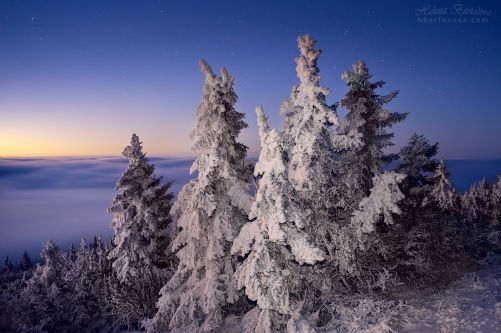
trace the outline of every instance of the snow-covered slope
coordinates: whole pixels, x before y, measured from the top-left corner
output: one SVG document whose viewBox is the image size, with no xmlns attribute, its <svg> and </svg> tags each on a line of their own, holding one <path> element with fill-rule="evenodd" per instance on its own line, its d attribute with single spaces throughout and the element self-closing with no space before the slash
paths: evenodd
<svg viewBox="0 0 501 333">
<path fill-rule="evenodd" d="M 468 332 L 497 333 L 501 332 L 501 266 L 498 261 L 498 264 L 473 273 L 469 273 L 453 283 L 446 290 L 426 296 L 415 294 L 416 297 L 408 302 L 411 307 L 409 312 L 411 323 L 404 325 L 401 331 L 406 333 L 417 332 L 423 333 L 428 332 Z"/>
<path fill-rule="evenodd" d="M 340 317 L 319 331 L 327 333 L 370 332 L 435 333 L 439 332 L 456 333 L 501 333 L 501 259 L 497 257 L 494 265 L 489 265 L 478 271 L 466 274 L 449 285 L 448 288 L 433 292 L 429 289 L 402 294 L 402 301 L 392 302 L 372 299 L 360 296 L 353 300 L 357 305 L 351 308 L 343 306 L 339 308 Z M 227 318 L 222 333 L 237 333 L 244 332 L 245 321 L 235 316 Z"/>
</svg>

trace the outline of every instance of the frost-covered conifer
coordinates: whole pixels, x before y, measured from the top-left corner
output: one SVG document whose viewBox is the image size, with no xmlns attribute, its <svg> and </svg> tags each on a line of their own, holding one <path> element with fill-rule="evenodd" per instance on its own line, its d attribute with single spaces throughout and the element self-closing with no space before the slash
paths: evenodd
<svg viewBox="0 0 501 333">
<path fill-rule="evenodd" d="M 421 208 L 426 205 L 428 199 L 427 196 L 430 192 L 433 181 L 425 174 L 435 172 L 437 163 L 432 159 L 436 154 L 438 150 L 438 143 L 430 145 L 427 139 L 422 135 L 418 135 L 414 133 L 410 138 L 407 145 L 402 148 L 399 153 L 401 160 L 397 166 L 396 171 L 407 175 L 400 185 L 403 192 L 406 197 L 402 203 L 403 207 L 406 212 L 407 218 L 412 224 L 416 224 L 418 219 L 418 213 Z"/>
<path fill-rule="evenodd" d="M 115 315 L 111 316 L 110 309 L 111 302 L 109 293 L 108 280 L 111 274 L 111 270 L 106 257 L 108 253 L 107 244 L 102 241 L 101 237 L 95 238 L 93 242 L 88 247 L 84 239 L 82 239 L 79 250 L 75 252 L 75 260 L 70 262 L 71 266 L 65 278 L 70 292 L 66 299 L 64 314 L 65 318 L 70 322 L 69 331 L 88 332 L 106 332 L 110 330 L 111 318 L 115 319 L 120 316 Z M 118 320 L 115 323 L 117 328 L 123 323 Z"/>
<path fill-rule="evenodd" d="M 4 260 L 3 267 L 2 267 L 5 272 L 13 271 L 14 267 L 8 256 L 6 256 Z"/>
<path fill-rule="evenodd" d="M 431 193 L 432 196 L 437 205 L 440 209 L 445 211 L 452 210 L 453 208 L 456 196 L 453 185 L 450 181 L 449 178 L 450 173 L 446 171 L 446 166 L 442 157 L 440 161 L 437 165 L 433 178 L 433 185 Z"/>
<path fill-rule="evenodd" d="M 61 248 L 55 244 L 51 239 L 43 245 L 45 247 L 40 254 L 40 255 L 45 261 L 44 265 L 38 265 L 34 275 L 33 280 L 37 282 L 42 284 L 47 287 L 57 284 L 62 283 L 64 274 L 66 273 L 68 266 L 66 260 L 66 254 L 62 252 Z"/>
<path fill-rule="evenodd" d="M 285 117 L 282 134 L 290 147 L 289 156 L 290 160 L 289 175 L 290 180 L 297 190 L 311 189 L 315 187 L 314 180 L 315 176 L 310 168 L 316 153 L 315 144 L 322 133 L 328 137 L 328 141 L 336 140 L 330 126 L 339 124 L 339 119 L 336 110 L 336 105 L 326 105 L 324 97 L 330 93 L 328 88 L 320 86 L 319 82 L 321 78 L 317 64 L 317 61 L 322 51 L 314 48 L 316 42 L 309 34 L 298 38 L 298 46 L 301 54 L 294 60 L 297 64 L 296 70 L 300 83 L 294 86 L 289 99 L 283 102 L 280 111 Z M 328 146 L 333 146 L 331 141 Z"/>
<path fill-rule="evenodd" d="M 262 150 L 254 172 L 254 176 L 262 176 L 256 198 L 248 218 L 256 220 L 246 223 L 232 245 L 232 253 L 247 257 L 235 273 L 239 289 L 245 287 L 246 294 L 251 300 L 256 301 L 259 308 L 259 315 L 254 315 L 255 321 L 246 328 L 247 333 L 282 332 L 287 326 L 287 332 L 308 332 L 313 331 L 307 321 L 301 318 L 299 312 L 308 287 L 297 271 L 298 265 L 307 264 L 312 265 L 325 259 L 325 254 L 310 242 L 304 230 L 305 220 L 304 212 L 294 199 L 297 195 L 296 191 L 289 181 L 288 172 L 287 144 L 282 139 L 276 129 L 270 130 L 263 109 L 259 106 L 256 110 L 258 118 L 259 131 Z"/>
<path fill-rule="evenodd" d="M 353 64 L 353 72 L 346 71 L 342 76 L 349 87 L 349 91 L 341 101 L 341 105 L 349 110 L 344 122 L 339 130 L 339 134 L 345 134 L 360 138 L 363 144 L 360 148 L 352 150 L 346 158 L 347 172 L 346 176 L 347 182 L 353 190 L 354 203 L 360 202 L 361 197 L 369 196 L 372 185 L 371 179 L 382 172 L 382 165 L 398 159 L 398 154 L 384 154 L 382 149 L 393 144 L 390 140 L 394 135 L 387 132 L 386 128 L 391 127 L 398 122 L 404 120 L 407 114 L 393 112 L 383 109 L 383 105 L 389 102 L 396 97 L 398 91 L 391 92 L 387 97 L 376 94 L 375 89 L 383 86 L 386 82 L 380 81 L 372 83 L 368 80 L 372 77 L 364 61 Z"/>
<path fill-rule="evenodd" d="M 68 257 L 68 258 L 70 261 L 71 262 L 75 262 L 77 258 L 77 253 L 73 243 L 71 243 L 70 250 Z"/>
<path fill-rule="evenodd" d="M 25 251 L 19 262 L 18 267 L 21 270 L 27 270 L 31 268 L 33 266 L 30 258 L 27 252 Z"/>
<path fill-rule="evenodd" d="M 492 222 L 497 225 L 501 225 L 501 176 L 498 176 L 499 180 L 493 187 L 490 205 L 492 207 L 491 214 Z"/>
<path fill-rule="evenodd" d="M 301 270 L 304 277 L 315 274 L 316 278 L 311 283 L 312 290 L 336 289 L 330 283 L 331 272 L 335 269 L 335 252 L 339 245 L 340 225 L 348 222 L 353 208 L 347 206 L 352 195 L 340 177 L 349 167 L 343 159 L 346 150 L 359 149 L 362 143 L 358 132 L 350 131 L 337 135 L 331 126 L 340 124 L 336 111 L 336 105 L 327 106 L 325 98 L 330 91 L 319 84 L 321 78 L 317 64 L 321 51 L 314 48 L 315 40 L 309 35 L 298 37 L 299 56 L 295 60 L 297 64 L 296 70 L 300 83 L 294 86 L 289 99 L 283 102 L 280 113 L 285 115 L 281 137 L 286 144 L 287 178 L 296 191 L 294 200 L 300 208 L 306 233 L 313 244 L 326 254 L 325 267 L 321 269 Z M 324 303 L 324 299 L 317 301 L 312 295 L 304 306 L 315 312 L 319 309 L 308 302 L 310 301 L 320 304 Z M 322 297 L 327 293 L 322 292 Z"/>
<path fill-rule="evenodd" d="M 402 213 L 398 203 L 405 197 L 398 186 L 407 175 L 391 172 L 384 172 L 384 173 L 374 176 L 371 182 L 373 186 L 370 190 L 370 195 L 362 199 L 357 210 L 353 212 L 350 222 L 349 227 L 344 229 L 340 236 L 339 249 L 336 253 L 337 260 L 341 271 L 360 278 L 364 275 L 372 275 L 384 266 L 380 259 L 393 259 L 388 257 L 389 251 L 391 244 L 383 244 L 380 239 L 379 234 L 375 232 L 378 223 L 383 223 L 386 225 L 394 225 L 393 215 Z"/>
<path fill-rule="evenodd" d="M 478 184 L 473 184 L 471 188 L 461 197 L 462 215 L 468 223 L 466 225 L 470 233 L 468 241 L 471 249 L 477 253 L 494 251 L 498 251 L 500 247 L 501 235 L 501 229 L 496 219 L 499 213 L 499 182 L 492 187 L 487 182 L 485 178 Z"/>
<path fill-rule="evenodd" d="M 488 217 L 490 222 L 488 226 L 488 233 L 487 238 L 489 242 L 495 246 L 494 250 L 499 250 L 501 247 L 501 176 L 498 176 L 499 180 L 496 184 L 493 185 L 491 196 L 489 204 Z"/>
<path fill-rule="evenodd" d="M 396 167 L 397 172 L 406 174 L 407 176 L 403 182 L 402 187 L 403 187 L 410 191 L 415 188 L 422 188 L 433 183 L 424 173 L 434 172 L 438 164 L 430 158 L 435 156 L 438 150 L 438 143 L 431 145 L 429 144 L 427 139 L 422 135 L 418 135 L 414 133 L 410 138 L 407 145 L 402 148 L 399 153 L 401 161 Z"/>
<path fill-rule="evenodd" d="M 131 328 L 137 327 L 142 319 L 154 316 L 155 310 L 155 304 L 159 290 L 170 276 L 170 266 L 172 258 L 169 254 L 169 240 L 167 234 L 167 229 L 172 220 L 170 213 L 173 194 L 168 192 L 172 182 L 161 185 L 162 177 L 154 176 L 154 165 L 150 164 L 143 151 L 138 137 L 133 133 L 130 146 L 126 147 L 122 154 L 129 162 L 128 168 L 117 182 L 116 190 L 122 192 L 115 196 L 107 213 L 113 213 L 114 217 L 111 226 L 115 231 L 114 241 L 116 245 L 108 255 L 108 259 L 113 260 L 112 269 L 117 279 L 113 289 L 116 305 L 121 306 L 122 310 L 119 315 L 125 325 Z M 102 251 L 94 247 L 92 251 Z"/>
<path fill-rule="evenodd" d="M 221 69 L 222 77 L 214 75 L 210 66 L 202 59 L 200 64 L 206 76 L 202 101 L 197 109 L 198 123 L 190 137 L 199 137 L 192 150 L 201 154 L 192 165 L 191 172 L 198 170 L 198 177 L 185 185 L 173 207 L 173 211 L 182 211 L 176 226 L 181 229 L 173 243 L 173 250 L 178 252 L 179 264 L 176 273 L 162 289 L 160 299 L 157 304 L 158 311 L 153 320 L 144 323 L 149 332 L 160 332 L 168 330 L 191 332 L 215 332 L 222 323 L 227 309 L 241 297 L 233 277 L 236 264 L 230 253 L 232 243 L 245 222 L 252 203 L 252 198 L 248 193 L 248 182 L 251 176 L 251 169 L 245 161 L 247 147 L 236 141 L 241 130 L 248 125 L 243 121 L 244 115 L 234 109 L 237 98 L 233 88 L 233 77 L 229 76 L 225 68 Z"/>
<path fill-rule="evenodd" d="M 344 121 L 337 130 L 339 137 L 357 138 L 362 144 L 342 151 L 340 156 L 341 166 L 338 174 L 341 193 L 341 198 L 344 202 L 344 217 L 339 220 L 342 224 L 335 236 L 335 261 L 342 275 L 353 277 L 347 285 L 355 284 L 356 289 L 372 289 L 372 285 L 377 284 L 379 274 L 384 274 L 389 266 L 388 259 L 394 245 L 382 241 L 387 237 L 381 233 L 393 226 L 392 214 L 400 214 L 401 210 L 398 204 L 404 197 L 398 186 L 406 176 L 399 173 L 382 173 L 382 166 L 398 158 L 398 154 L 384 154 L 382 150 L 386 147 L 394 144 L 390 141 L 394 134 L 387 133 L 387 128 L 404 119 L 407 114 L 393 113 L 383 109 L 383 105 L 389 102 L 398 94 L 397 90 L 386 96 L 376 94 L 375 89 L 384 86 L 384 81 L 371 83 L 369 71 L 364 62 L 361 60 L 353 65 L 353 72 L 346 71 L 342 76 L 350 88 L 340 104 L 349 110 Z"/>
<path fill-rule="evenodd" d="M 127 169 L 117 183 L 116 190 L 122 192 L 115 196 L 107 213 L 113 213 L 114 217 L 111 226 L 115 231 L 115 237 L 114 241 L 116 245 L 109 255 L 109 259 L 114 259 L 113 269 L 120 281 L 137 278 L 143 274 L 146 269 L 161 269 L 169 267 L 169 259 L 166 255 L 169 243 L 166 230 L 172 220 L 170 214 L 171 202 L 173 194 L 167 192 L 173 182 L 161 185 L 162 177 L 154 176 L 154 167 L 143 152 L 139 137 L 133 134 L 131 141 L 131 145 L 125 148 L 122 155 L 128 159 L 129 164 Z"/>
<path fill-rule="evenodd" d="M 488 219 L 488 214 L 492 190 L 485 178 L 478 184 L 473 184 L 469 190 L 463 195 L 461 199 L 461 203 L 463 214 L 467 220 L 471 222 L 476 221 L 486 222 L 489 218 Z"/>
<path fill-rule="evenodd" d="M 64 305 L 69 294 L 68 287 L 66 283 L 65 276 L 68 270 L 68 261 L 65 253 L 63 253 L 60 247 L 51 240 L 42 245 L 45 247 L 40 254 L 45 262 L 43 265 L 37 265 L 32 278 L 25 282 L 28 284 L 19 297 L 22 299 L 19 318 L 16 319 L 18 327 L 25 329 L 38 327 L 48 331 L 54 331 L 55 328 L 62 326 L 66 319 L 62 315 L 65 309 Z"/>
<path fill-rule="evenodd" d="M 71 310 L 66 313 L 67 316 L 73 324 L 75 329 L 85 330 L 90 321 L 90 318 L 88 308 L 96 299 L 91 293 L 94 281 L 88 277 L 92 274 L 90 261 L 91 259 L 90 252 L 86 244 L 85 239 L 82 239 L 78 252 L 75 249 L 75 260 L 70 262 L 71 266 L 66 276 L 66 278 L 69 283 L 71 291 L 68 301 L 72 306 Z"/>
</svg>

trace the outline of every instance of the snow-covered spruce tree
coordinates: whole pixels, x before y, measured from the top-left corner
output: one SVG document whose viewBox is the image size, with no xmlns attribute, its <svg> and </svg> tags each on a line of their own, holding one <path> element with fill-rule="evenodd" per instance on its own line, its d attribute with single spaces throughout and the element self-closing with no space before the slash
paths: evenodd
<svg viewBox="0 0 501 333">
<path fill-rule="evenodd" d="M 473 184 L 470 189 L 461 197 L 462 213 L 466 226 L 470 232 L 470 250 L 474 252 L 474 255 L 484 255 L 488 252 L 495 251 L 499 251 L 501 247 L 500 243 L 501 237 L 501 229 L 496 219 L 496 211 L 500 207 L 495 205 L 499 192 L 499 182 L 492 187 L 487 182 L 485 178 L 478 184 Z"/>
<path fill-rule="evenodd" d="M 306 316 L 320 312 L 318 322 L 320 326 L 332 317 L 324 307 L 330 296 L 330 291 L 337 292 L 339 288 L 336 267 L 335 251 L 338 246 L 339 226 L 352 214 L 345 209 L 346 186 L 340 183 L 339 174 L 344 166 L 339 157 L 341 151 L 358 147 L 361 143 L 357 136 L 352 134 L 336 135 L 332 127 L 339 123 L 335 105 L 326 105 L 326 96 L 330 93 L 328 89 L 320 85 L 321 78 L 317 64 L 321 51 L 315 48 L 316 41 L 308 34 L 297 38 L 300 54 L 295 58 L 297 75 L 299 83 L 293 87 L 289 99 L 283 102 L 280 111 L 284 116 L 283 129 L 279 136 L 284 143 L 284 155 L 288 181 L 295 190 L 293 200 L 302 213 L 304 232 L 311 244 L 320 249 L 326 256 L 321 266 L 317 265 L 313 268 L 308 265 L 296 267 L 296 273 L 302 276 L 298 281 L 305 281 L 314 274 L 316 278 L 312 280 L 308 287 L 310 292 L 303 294 L 305 296 L 301 314 Z"/>
<path fill-rule="evenodd" d="M 321 78 L 317 64 L 318 59 L 322 52 L 314 48 L 316 41 L 309 34 L 297 37 L 300 54 L 295 60 L 297 75 L 301 82 L 294 86 L 289 99 L 283 102 L 280 111 L 285 117 L 283 124 L 283 130 L 282 134 L 291 146 L 290 159 L 291 168 L 289 177 L 294 186 L 300 189 L 311 186 L 307 180 L 312 177 L 308 173 L 314 143 L 322 130 L 333 125 L 340 125 L 336 110 L 336 105 L 329 106 L 325 104 L 325 96 L 331 93 L 329 89 L 319 85 Z"/>
<path fill-rule="evenodd" d="M 232 252 L 246 258 L 235 274 L 239 289 L 245 287 L 246 295 L 252 300 L 257 302 L 258 308 L 250 311 L 247 316 L 245 333 L 278 332 L 314 332 L 308 322 L 301 318 L 300 313 L 303 301 L 312 281 L 304 280 L 298 266 L 304 264 L 312 265 L 325 259 L 323 251 L 311 244 L 304 230 L 305 224 L 304 210 L 294 200 L 297 196 L 296 191 L 289 181 L 288 174 L 288 147 L 275 128 L 270 130 L 263 110 L 260 106 L 256 110 L 258 118 L 259 132 L 262 150 L 254 172 L 254 176 L 261 176 L 259 187 L 249 218 L 256 221 L 246 223 L 233 243 Z M 310 279 L 316 278 L 310 275 Z"/>
<path fill-rule="evenodd" d="M 45 247 L 40 254 L 45 262 L 42 266 L 38 263 L 32 278 L 26 281 L 27 285 L 20 295 L 19 310 L 19 316 L 14 319 L 14 323 L 15 328 L 23 331 L 36 328 L 51 332 L 59 331 L 59 327 L 68 327 L 69 324 L 64 312 L 68 309 L 64 305 L 69 294 L 68 286 L 66 282 L 65 276 L 68 270 L 68 261 L 65 253 L 63 253 L 60 247 L 51 240 L 42 245 Z"/>
<path fill-rule="evenodd" d="M 398 154 L 386 154 L 381 150 L 386 147 L 394 145 L 390 140 L 394 135 L 387 132 L 386 128 L 390 127 L 406 118 L 407 113 L 390 112 L 382 107 L 396 97 L 398 90 L 384 96 L 380 96 L 374 90 L 381 87 L 385 84 L 384 80 L 372 83 L 368 80 L 372 77 L 364 61 L 361 60 L 353 65 L 353 72 L 346 71 L 342 76 L 349 88 L 348 92 L 342 100 L 340 105 L 348 110 L 345 121 L 339 129 L 339 134 L 349 134 L 360 137 L 363 144 L 359 149 L 352 150 L 346 157 L 347 172 L 346 178 L 351 185 L 353 202 L 358 203 L 362 197 L 369 196 L 372 185 L 371 181 L 374 176 L 382 173 L 382 166 L 398 159 Z"/>
<path fill-rule="evenodd" d="M 71 311 L 68 311 L 66 315 L 72 323 L 75 330 L 85 331 L 91 321 L 91 317 L 87 308 L 91 304 L 95 302 L 97 297 L 91 294 L 91 289 L 93 289 L 93 280 L 88 277 L 92 274 L 89 262 L 92 258 L 86 243 L 85 239 L 82 238 L 78 252 L 75 249 L 75 261 L 69 260 L 70 267 L 66 276 L 71 292 L 68 298 L 68 303 L 72 304 Z"/>
<path fill-rule="evenodd" d="M 490 229 L 489 233 L 487 237 L 491 244 L 495 245 L 495 250 L 500 251 L 501 249 L 501 176 L 498 176 L 499 180 L 496 184 L 493 185 L 492 192 L 489 205 L 489 218 L 491 223 L 489 227 Z"/>
<path fill-rule="evenodd" d="M 406 198 L 402 200 L 400 206 L 403 212 L 396 226 L 389 231 L 388 238 L 393 243 L 395 267 L 394 271 L 402 279 L 419 285 L 423 283 L 424 275 L 430 281 L 443 278 L 454 270 L 453 266 L 465 257 L 460 250 L 461 246 L 459 241 L 464 235 L 464 231 L 459 228 L 455 214 L 452 210 L 455 203 L 455 197 L 452 186 L 445 171 L 443 160 L 439 163 L 432 159 L 438 151 L 438 143 L 429 144 L 424 136 L 413 134 L 406 145 L 400 151 L 401 159 L 395 170 L 408 175 L 400 186 Z M 435 177 L 430 175 L 435 171 Z M 445 269 L 449 264 L 449 270 Z"/>
<path fill-rule="evenodd" d="M 429 144 L 427 139 L 422 135 L 418 135 L 414 133 L 410 138 L 407 145 L 401 148 L 399 155 L 400 155 L 401 161 L 396 168 L 397 172 L 403 173 L 407 175 L 401 186 L 406 191 L 412 193 L 413 189 L 426 187 L 432 185 L 432 180 L 422 173 L 428 173 L 436 171 L 437 163 L 431 158 L 435 156 L 438 150 L 438 143 L 431 145 Z"/>
<path fill-rule="evenodd" d="M 485 178 L 478 184 L 473 184 L 469 190 L 465 192 L 461 199 L 461 203 L 463 212 L 463 215 L 467 221 L 472 222 L 485 222 L 489 221 L 488 214 L 492 189 Z"/>
<path fill-rule="evenodd" d="M 407 145 L 401 148 L 399 155 L 401 159 L 400 163 L 396 166 L 396 171 L 407 175 L 400 185 L 405 197 L 401 205 L 404 210 L 404 217 L 412 226 L 417 223 L 419 211 L 426 205 L 433 181 L 425 174 L 436 171 L 437 163 L 432 158 L 437 154 L 438 148 L 438 143 L 430 145 L 427 139 L 422 135 L 418 135 L 414 133 L 410 138 Z"/>
<path fill-rule="evenodd" d="M 398 204 L 404 197 L 398 186 L 406 176 L 399 173 L 382 173 L 382 166 L 398 158 L 398 154 L 386 154 L 381 150 L 394 144 L 390 141 L 394 134 L 387 133 L 387 128 L 404 119 L 407 115 L 395 112 L 391 113 L 382 107 L 397 95 L 398 91 L 393 92 L 386 96 L 376 94 L 375 89 L 384 86 L 384 81 L 371 83 L 369 71 L 362 59 L 353 65 L 354 72 L 345 72 L 342 77 L 347 83 L 349 90 L 340 104 L 349 110 L 344 121 L 338 128 L 338 136 L 352 138 L 362 141 L 360 145 L 342 151 L 340 156 L 341 166 L 338 175 L 344 205 L 344 217 L 340 221 L 342 226 L 336 236 L 337 247 L 335 253 L 337 263 L 344 282 L 355 290 L 370 290 L 377 287 L 385 291 L 387 279 L 392 275 L 389 271 L 391 266 L 390 259 L 393 254 L 392 244 L 386 242 L 386 235 L 395 223 L 394 214 L 402 214 Z"/>
<path fill-rule="evenodd" d="M 18 267 L 19 270 L 27 270 L 31 268 L 33 266 L 30 258 L 27 252 L 25 251 L 19 262 Z"/>
<path fill-rule="evenodd" d="M 490 205 L 491 207 L 491 217 L 492 223 L 496 224 L 497 225 L 501 225 L 501 176 L 498 176 L 498 181 L 493 187 Z"/>
<path fill-rule="evenodd" d="M 68 259 L 70 262 L 70 264 L 76 261 L 78 256 L 77 257 L 77 252 L 75 248 L 73 243 L 71 243 L 70 249 L 68 257 Z"/>
<path fill-rule="evenodd" d="M 353 211 L 348 227 L 342 229 L 338 238 L 339 247 L 335 254 L 341 273 L 356 278 L 356 288 L 360 290 L 378 287 L 385 292 L 386 287 L 385 283 L 389 281 L 390 276 L 388 268 L 394 265 L 392 244 L 386 244 L 380 227 L 387 228 L 395 223 L 394 216 L 402 213 L 398 203 L 405 197 L 398 186 L 406 176 L 392 171 L 379 174 L 372 178 L 371 183 L 370 195 L 362 199 L 357 209 Z"/>
<path fill-rule="evenodd" d="M 116 190 L 122 192 L 115 196 L 107 213 L 115 214 L 111 226 L 115 232 L 114 242 L 116 245 L 108 255 L 108 259 L 113 261 L 112 268 L 116 283 L 112 285 L 115 307 L 120 309 L 117 315 L 125 326 L 131 329 L 139 327 L 140 321 L 146 318 L 150 318 L 156 313 L 155 304 L 161 287 L 167 282 L 171 275 L 172 256 L 170 255 L 167 229 L 171 222 L 170 210 L 172 205 L 173 194 L 168 192 L 172 182 L 161 185 L 162 177 L 154 176 L 154 165 L 150 164 L 143 151 L 138 137 L 133 133 L 130 146 L 126 147 L 122 154 L 129 162 L 128 168 L 117 182 Z"/>
<path fill-rule="evenodd" d="M 71 324 L 68 328 L 69 332 L 76 331 L 84 333 L 91 333 L 98 332 L 103 333 L 112 331 L 111 324 L 115 316 L 111 316 L 108 280 L 111 274 L 111 268 L 106 257 L 109 251 L 107 244 L 102 241 L 101 237 L 95 237 L 94 242 L 87 246 L 84 238 L 82 240 L 78 252 L 75 251 L 76 258 L 75 261 L 70 261 L 71 267 L 66 275 L 66 279 L 70 292 L 66 300 L 65 309 L 65 316 Z"/>
<path fill-rule="evenodd" d="M 243 120 L 245 115 L 233 109 L 237 99 L 233 86 L 234 77 L 229 76 L 225 68 L 221 69 L 222 77 L 216 76 L 205 61 L 201 59 L 200 64 L 206 76 L 202 101 L 197 110 L 198 122 L 190 137 L 199 137 L 192 150 L 201 154 L 192 165 L 191 172 L 198 170 L 198 177 L 184 186 L 173 208 L 173 212 L 181 210 L 182 214 L 177 222 L 177 227 L 181 229 L 173 243 L 173 251 L 177 251 L 179 262 L 178 268 L 174 275 L 161 291 L 161 297 L 157 304 L 158 311 L 153 319 L 144 323 L 149 332 L 161 332 L 170 329 L 174 332 L 217 332 L 226 315 L 243 310 L 236 309 L 239 299 L 244 299 L 242 292 L 238 292 L 236 282 L 233 276 L 236 268 L 236 258 L 232 258 L 230 251 L 233 241 L 246 221 L 252 202 L 252 197 L 248 194 L 249 182 L 253 170 L 245 160 L 247 147 L 236 141 L 241 130 L 248 126 Z"/>
<path fill-rule="evenodd" d="M 3 272 L 9 272 L 13 270 L 15 268 L 7 255 L 4 260 L 3 266 L 2 268 Z"/>
<path fill-rule="evenodd" d="M 455 190 L 453 185 L 449 179 L 450 172 L 447 172 L 444 160 L 442 157 L 440 161 L 437 165 L 433 178 L 433 183 L 431 193 L 433 200 L 438 207 L 443 211 L 451 211 L 454 207 L 456 200 L 456 196 Z"/>
<path fill-rule="evenodd" d="M 296 69 L 300 83 L 294 86 L 289 99 L 283 102 L 280 113 L 285 115 L 281 136 L 287 145 L 287 177 L 296 191 L 295 200 L 303 212 L 305 231 L 312 243 L 326 253 L 326 259 L 322 264 L 323 268 L 315 267 L 316 279 L 312 288 L 320 292 L 320 298 L 317 293 L 309 293 L 303 308 L 308 312 L 323 312 L 317 308 L 326 302 L 327 290 L 338 291 L 338 286 L 334 286 L 338 281 L 336 267 L 338 265 L 335 253 L 339 247 L 340 227 L 347 224 L 353 211 L 359 203 L 347 207 L 351 197 L 349 189 L 342 181 L 340 175 L 344 173 L 347 166 L 342 158 L 346 151 L 361 149 L 360 133 L 353 131 L 347 131 L 337 135 L 332 127 L 340 123 L 336 111 L 336 105 L 327 105 L 325 98 L 329 93 L 328 89 L 320 85 L 319 69 L 317 63 L 321 51 L 314 48 L 315 40 L 309 35 L 298 37 L 299 56 L 295 60 L 297 64 Z M 301 269 L 305 275 L 311 275 L 313 271 L 306 269 Z"/>
</svg>

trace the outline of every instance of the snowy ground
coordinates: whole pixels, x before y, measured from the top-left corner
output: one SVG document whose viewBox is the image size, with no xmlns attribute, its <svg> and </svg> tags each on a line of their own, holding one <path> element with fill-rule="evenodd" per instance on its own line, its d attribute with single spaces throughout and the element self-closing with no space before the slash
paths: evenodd
<svg viewBox="0 0 501 333">
<path fill-rule="evenodd" d="M 408 313 L 409 319 L 414 323 L 405 325 L 400 332 L 448 332 L 501 333 L 501 264 L 487 267 L 474 273 L 469 273 L 459 280 L 451 284 L 449 288 L 443 291 L 427 295 L 418 295 L 413 299 L 407 302 L 412 306 Z"/>
<path fill-rule="evenodd" d="M 390 306 L 385 302 L 378 302 L 376 307 L 371 306 L 371 311 L 360 311 L 362 305 L 352 311 L 348 311 L 348 316 L 344 317 L 336 327 L 327 332 L 373 332 L 431 333 L 442 332 L 453 333 L 457 332 L 466 333 L 501 333 L 501 264 L 497 263 L 496 265 L 490 265 L 473 273 L 469 273 L 449 285 L 447 289 L 434 292 L 428 290 L 406 293 L 404 302 Z M 223 333 L 237 333 L 243 331 L 241 321 L 236 317 L 228 318 Z M 371 302 L 366 299 L 362 303 L 367 304 Z M 381 312 L 375 313 L 377 307 Z"/>
<path fill-rule="evenodd" d="M 346 332 L 355 333 L 363 332 L 368 333 L 390 332 L 413 333 L 501 333 L 501 262 L 494 265 L 490 265 L 476 272 L 467 274 L 460 279 L 450 284 L 449 288 L 438 292 L 420 291 L 413 293 L 407 293 L 405 305 L 381 306 L 383 303 L 376 302 L 381 312 L 377 313 L 365 313 L 360 316 L 360 309 L 351 312 L 352 321 L 346 317 L 341 320 L 343 323 L 327 333 L 342 333 Z M 222 331 L 224 333 L 239 333 L 244 331 L 240 319 L 235 316 L 227 319 Z M 367 325 L 360 325 L 362 321 L 373 322 Z M 391 322 L 390 327 L 385 324 Z"/>
</svg>

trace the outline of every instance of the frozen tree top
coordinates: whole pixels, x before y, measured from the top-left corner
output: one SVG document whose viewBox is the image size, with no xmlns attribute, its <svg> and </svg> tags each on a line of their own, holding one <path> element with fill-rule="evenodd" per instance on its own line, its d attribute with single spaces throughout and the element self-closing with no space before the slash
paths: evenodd
<svg viewBox="0 0 501 333">
<path fill-rule="evenodd" d="M 345 71 L 341 76 L 343 80 L 345 80 L 351 91 L 372 91 L 376 88 L 381 87 L 386 83 L 382 81 L 371 83 L 370 84 L 369 79 L 373 76 L 369 74 L 369 70 L 363 60 L 359 60 L 358 62 L 353 64 L 353 72 Z M 385 96 L 377 96 L 376 101 L 379 106 L 389 103 L 392 99 L 396 97 L 399 92 L 400 91 L 396 90 Z M 388 112 L 385 110 L 381 110 L 382 112 L 381 117 L 387 117 Z M 341 101 L 341 106 L 346 106 L 346 101 Z"/>
<path fill-rule="evenodd" d="M 201 71 L 205 73 L 207 77 L 209 77 L 213 78 L 214 76 L 211 66 L 203 59 L 202 58 L 199 62 L 199 63 L 201 67 Z"/>
<path fill-rule="evenodd" d="M 354 88 L 361 88 L 361 86 L 368 86 L 369 84 L 368 80 L 370 77 L 368 69 L 364 61 L 360 59 L 358 62 L 353 64 L 353 72 L 345 71 L 341 76 L 343 80 L 346 80 L 347 85 L 351 86 Z"/>
<path fill-rule="evenodd" d="M 301 53 L 295 60 L 297 64 L 296 71 L 297 69 L 297 75 L 300 79 L 302 83 L 306 83 L 311 82 L 317 84 L 321 78 L 318 74 L 319 70 L 317 66 L 317 61 L 322 52 L 319 49 L 315 50 L 314 47 L 316 42 L 308 33 L 307 35 L 298 37 L 298 47 Z"/>
<path fill-rule="evenodd" d="M 326 106 L 324 97 L 330 94 L 329 89 L 319 85 L 319 82 L 322 77 L 318 75 L 319 69 L 317 65 L 317 61 L 322 52 L 314 47 L 316 41 L 309 34 L 307 35 L 298 37 L 298 47 L 300 50 L 300 55 L 295 58 L 297 75 L 300 80 L 300 84 L 294 86 L 289 99 L 283 102 L 279 113 L 291 116 L 295 113 L 294 120 L 288 119 L 293 122 L 286 127 L 302 127 L 301 122 L 307 122 L 311 117 L 322 124 L 331 123 L 339 126 L 339 120 L 334 106 Z"/>
<path fill-rule="evenodd" d="M 139 141 L 139 137 L 135 134 L 133 134 L 131 139 L 130 146 L 127 146 L 122 153 L 123 156 L 127 158 L 132 162 L 133 162 L 142 157 L 143 157 L 141 142 Z"/>
<path fill-rule="evenodd" d="M 206 75 L 206 80 L 215 84 L 220 83 L 222 87 L 224 87 L 228 89 L 231 89 L 233 83 L 233 79 L 228 73 L 227 69 L 224 66 L 221 70 L 222 78 L 218 80 L 217 76 L 213 73 L 211 66 L 203 59 L 202 58 L 199 62 L 199 63 L 201 67 L 201 71 L 205 73 Z"/>
</svg>

